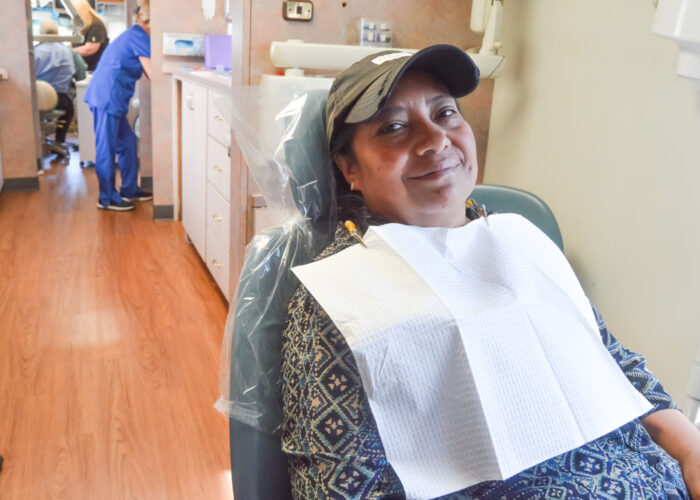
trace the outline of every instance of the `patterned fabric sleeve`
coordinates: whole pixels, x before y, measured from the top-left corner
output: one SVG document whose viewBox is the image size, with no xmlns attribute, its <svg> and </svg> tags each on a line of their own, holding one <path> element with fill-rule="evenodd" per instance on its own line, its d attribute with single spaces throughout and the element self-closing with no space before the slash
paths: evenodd
<svg viewBox="0 0 700 500">
<path fill-rule="evenodd" d="M 400 482 L 386 459 L 379 435 L 351 352 L 344 339 L 326 313 L 302 285 L 295 294 L 290 303 L 289 325 L 283 334 L 282 369 L 283 414 L 282 447 L 288 458 L 292 492 L 295 499 L 315 500 L 336 499 L 367 499 L 382 498 L 403 493 Z"/>
<path fill-rule="evenodd" d="M 664 409 L 679 409 L 671 397 L 664 389 L 657 377 L 646 368 L 646 359 L 642 356 L 624 348 L 608 330 L 602 317 L 594 307 L 593 310 L 603 343 L 631 383 L 654 407 L 648 414 Z"/>
<path fill-rule="evenodd" d="M 282 385 L 283 409 L 282 447 L 288 458 L 293 497 L 298 500 L 355 499 L 382 499 L 404 496 L 401 483 L 387 460 L 353 355 L 344 338 L 327 314 L 304 286 L 300 285 L 290 301 L 287 326 L 282 336 Z M 336 236 L 335 241 L 320 257 L 329 255 L 355 243 L 343 228 Z"/>
</svg>

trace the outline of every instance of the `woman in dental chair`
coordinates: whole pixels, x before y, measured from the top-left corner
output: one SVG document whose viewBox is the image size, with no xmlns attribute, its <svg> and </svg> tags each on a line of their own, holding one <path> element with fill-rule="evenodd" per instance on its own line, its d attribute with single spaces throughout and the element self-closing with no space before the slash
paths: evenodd
<svg viewBox="0 0 700 500">
<path fill-rule="evenodd" d="M 450 45 L 432 46 L 413 55 L 394 51 L 367 57 L 339 75 L 329 93 L 326 130 L 337 175 L 338 221 L 353 220 L 362 235 L 368 227 L 394 223 L 425 228 L 460 228 L 483 221 L 484 211 L 464 207 L 478 176 L 474 134 L 459 110 L 455 99 L 471 93 L 478 84 L 478 70 L 464 52 Z M 387 457 L 389 453 L 370 406 L 367 387 L 363 387 L 356 358 L 329 314 L 303 284 L 298 287 L 290 302 L 287 327 L 283 335 L 282 360 L 282 390 L 284 405 L 282 445 L 287 457 L 295 499 L 421 497 L 403 487 L 401 473 Z M 618 498 L 623 499 L 700 498 L 700 433 L 682 414 L 653 374 L 646 370 L 644 358 L 621 347 L 595 310 L 596 329 L 605 347 L 600 355 L 612 357 L 636 391 L 649 402 L 652 409 L 577 448 L 561 453 L 502 480 L 487 480 L 448 494 L 443 498 L 531 498 Z M 358 243 L 358 239 L 339 224 L 334 240 L 316 259 L 328 258 Z"/>
</svg>

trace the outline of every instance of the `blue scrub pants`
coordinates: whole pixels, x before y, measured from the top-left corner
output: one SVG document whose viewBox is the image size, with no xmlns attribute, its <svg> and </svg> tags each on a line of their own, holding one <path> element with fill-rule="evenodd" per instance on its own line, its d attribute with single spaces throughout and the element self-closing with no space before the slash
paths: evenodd
<svg viewBox="0 0 700 500">
<path fill-rule="evenodd" d="M 130 127 L 125 115 L 117 115 L 111 114 L 99 108 L 90 108 L 93 114 L 96 145 L 96 172 L 99 183 L 99 202 L 105 206 L 111 201 L 118 203 L 122 202 L 122 195 L 131 198 L 136 197 L 140 192 L 137 181 L 139 164 L 137 154 L 137 139 Z M 115 187 L 115 172 L 114 160 L 116 154 L 118 158 L 118 164 L 121 174 L 121 188 L 119 193 Z"/>
</svg>

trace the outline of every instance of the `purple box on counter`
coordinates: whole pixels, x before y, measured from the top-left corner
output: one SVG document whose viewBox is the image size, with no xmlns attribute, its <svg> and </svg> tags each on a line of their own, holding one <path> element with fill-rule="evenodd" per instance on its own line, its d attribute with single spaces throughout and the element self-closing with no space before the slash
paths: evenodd
<svg viewBox="0 0 700 500">
<path fill-rule="evenodd" d="M 210 69 L 227 70 L 231 70 L 232 48 L 232 39 L 230 35 L 207 34 L 205 37 L 205 46 L 204 50 L 205 58 L 205 66 Z"/>
</svg>

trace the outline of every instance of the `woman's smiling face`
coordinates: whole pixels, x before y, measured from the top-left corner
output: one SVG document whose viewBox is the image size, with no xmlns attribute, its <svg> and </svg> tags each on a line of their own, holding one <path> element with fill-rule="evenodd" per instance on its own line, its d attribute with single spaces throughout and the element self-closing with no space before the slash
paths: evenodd
<svg viewBox="0 0 700 500">
<path fill-rule="evenodd" d="M 460 113 L 455 100 L 444 87 L 426 73 L 409 71 L 402 77 L 381 112 L 371 120 L 358 124 L 352 141 L 353 157 L 337 156 L 335 160 L 348 182 L 361 192 L 368 210 L 393 222 L 426 227 L 455 227 L 467 223 L 464 204 L 475 184 L 478 169 L 474 134 Z"/>
</svg>

